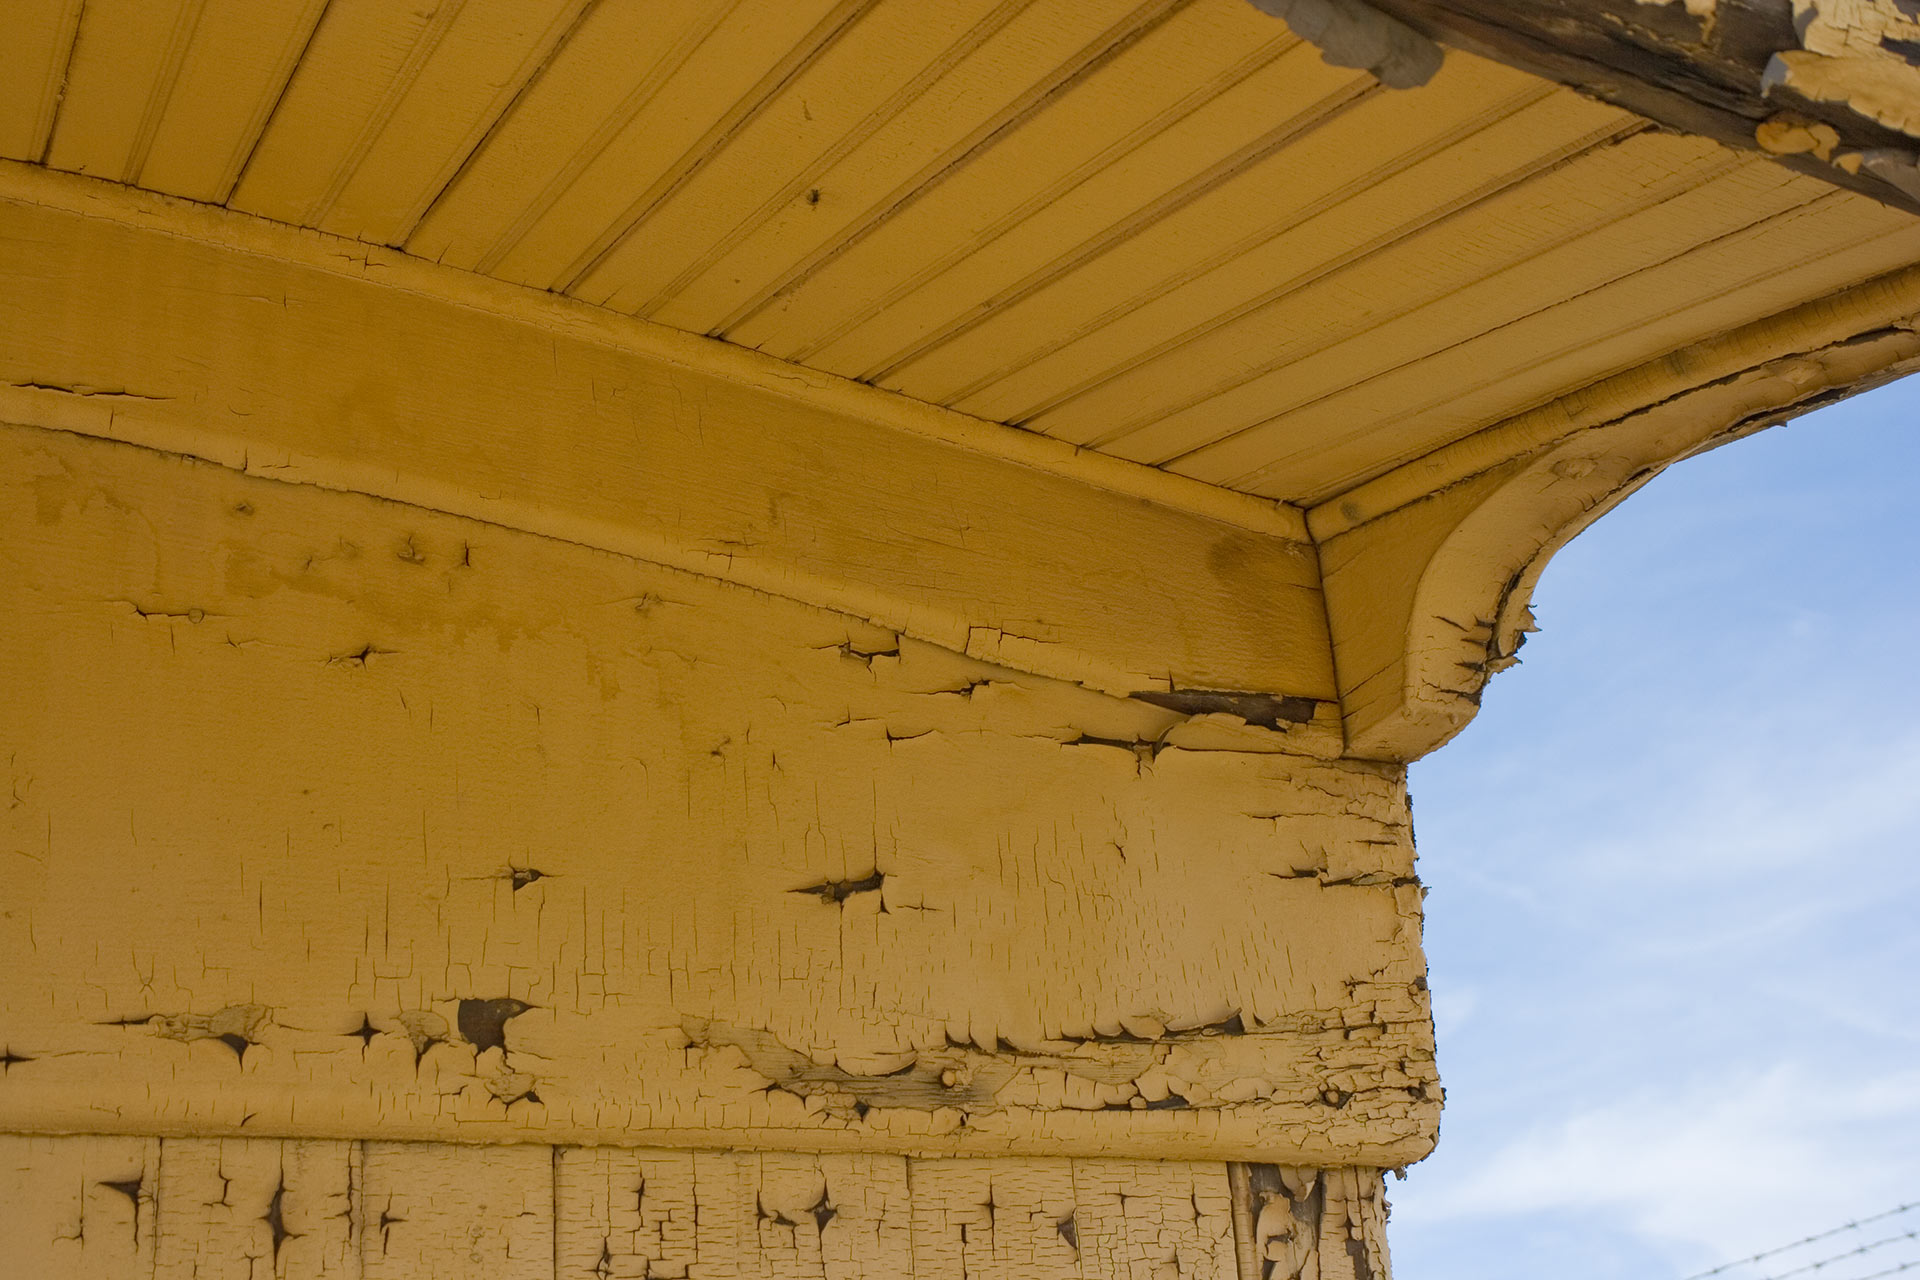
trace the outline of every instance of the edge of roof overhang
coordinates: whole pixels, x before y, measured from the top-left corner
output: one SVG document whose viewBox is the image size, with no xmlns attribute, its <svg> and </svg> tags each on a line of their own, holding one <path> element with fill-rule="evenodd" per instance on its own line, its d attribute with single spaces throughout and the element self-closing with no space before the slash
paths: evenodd
<svg viewBox="0 0 1920 1280">
<path fill-rule="evenodd" d="M 1535 0 L 1366 0 L 1374 8 L 1438 42 L 1574 88 L 1676 131 L 1704 136 L 1733 147 L 1768 155 L 1785 166 L 1914 214 L 1920 212 L 1920 137 L 1873 117 L 1907 118 L 1906 130 L 1920 127 L 1920 70 L 1900 39 L 1862 41 L 1859 61 L 1882 87 L 1876 102 L 1861 94 L 1834 94 L 1820 84 L 1836 77 L 1808 75 L 1808 65 L 1835 61 L 1808 49 L 1806 0 Z M 1907 105 L 1891 113 L 1885 110 L 1886 86 Z M 1894 0 L 1866 0 L 1900 22 Z"/>
</svg>

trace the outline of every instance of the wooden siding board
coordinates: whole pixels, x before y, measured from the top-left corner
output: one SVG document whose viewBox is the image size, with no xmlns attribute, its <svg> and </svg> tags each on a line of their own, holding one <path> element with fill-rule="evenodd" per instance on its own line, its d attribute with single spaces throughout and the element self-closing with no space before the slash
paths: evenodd
<svg viewBox="0 0 1920 1280">
<path fill-rule="evenodd" d="M 279 1280 L 361 1280 L 357 1187 L 358 1144 L 345 1141 L 171 1138 L 161 1142 L 157 1189 L 157 1239 L 152 1280 L 254 1280 L 263 1274 Z"/>
<path fill-rule="evenodd" d="M 875 0 L 800 0 L 771 8 L 738 6 L 697 44 L 619 130 L 603 146 L 492 261 L 487 270 L 503 279 L 566 292 L 663 200 L 725 148 L 734 133 L 763 110 L 780 87 L 845 36 L 871 8 Z"/>
<path fill-rule="evenodd" d="M 1325 271 L 1312 264 L 1168 344 L 1157 356 L 1134 363 L 1024 425 L 1121 454 L 1165 461 L 1222 435 L 1231 428 L 1196 412 L 1200 404 L 1234 394 L 1268 405 L 1253 386 L 1261 376 L 1290 364 L 1319 376 L 1321 352 L 1425 307 L 1444 307 L 1449 299 L 1499 271 L 1513 272 L 1583 241 L 1605 241 L 1624 213 L 1658 219 L 1661 206 L 1685 197 L 1702 183 L 1740 170 L 1740 162 L 1712 144 L 1640 133 L 1611 146 L 1605 143 L 1512 187 L 1502 185 L 1408 237 L 1378 243 Z M 1628 211 L 1612 201 L 1583 199 L 1581 194 L 1629 185 L 1638 191 Z M 1588 274 L 1612 271 L 1612 260 L 1598 252 L 1579 259 Z M 1415 343 L 1429 340 L 1418 328 L 1407 330 Z M 1550 278 L 1538 287 L 1551 295 L 1556 286 Z M 1530 300 L 1514 299 L 1511 305 L 1524 311 Z"/>
<path fill-rule="evenodd" d="M 1121 1161 L 1081 1160 L 1074 1162 L 1074 1208 L 1070 1225 L 1082 1277 L 1120 1275 L 1186 1280 L 1234 1280 L 1237 1273 L 1229 1184 L 1224 1166 L 1168 1162 L 1149 1165 Z"/>
<path fill-rule="evenodd" d="M 404 244 L 424 214 L 577 21 L 588 0 L 468 0 L 405 91 L 382 113 L 376 135 L 363 141 L 358 155 L 349 155 L 308 214 L 307 223 L 335 233 L 392 245 Z"/>
<path fill-rule="evenodd" d="M 587 549 L 371 498 L 261 479 L 120 444 L 14 427 L 6 432 L 6 539 L 19 566 L 0 625 L 10 702 L 0 752 L 33 778 L 27 802 L 0 815 L 22 857 L 0 946 L 14 972 L 0 1015 L 16 1063 L 0 1086 L 0 1128 L 138 1126 L 166 1134 L 640 1141 L 906 1151 L 1028 1152 L 1223 1158 L 1264 1150 L 1394 1165 L 1424 1153 L 1436 1105 L 1400 771 L 1273 752 L 1256 734 L 1208 738 L 1209 721 L 997 668 L 834 614 Z M 134 731 L 105 732 L 129 705 L 144 709 Z M 114 804 L 99 804 L 98 777 L 118 778 Z"/>
<path fill-rule="evenodd" d="M 310 225 L 325 213 L 342 185 L 365 156 L 463 11 L 466 0 L 444 0 L 431 7 L 392 3 L 388 0 L 330 0 L 291 79 L 228 202 L 233 208 L 297 225 Z"/>
<path fill-rule="evenodd" d="M 1430 153 L 1420 148 L 1392 157 L 1369 174 L 1308 199 L 1290 216 L 1270 222 L 1271 236 L 1258 231 L 1109 308 L 1083 317 L 1008 361 L 1005 371 L 957 392 L 952 404 L 997 420 L 1027 422 L 1114 374 L 1178 347 L 1182 338 L 1260 304 L 1262 297 L 1337 270 L 1507 188 L 1516 186 L 1584 151 L 1609 144 L 1639 126 L 1565 93 L 1499 119 Z M 1526 135 L 1551 144 L 1546 151 L 1515 147 L 1515 135 Z"/>
<path fill-rule="evenodd" d="M 406 243 L 409 253 L 468 269 L 488 271 L 574 183 L 736 6 L 740 0 L 662 0 L 649 8 L 645 22 L 629 5 L 601 4 L 592 7 L 428 211 Z"/>
<path fill-rule="evenodd" d="M 1355 1278 L 1354 1254 L 1386 1276 L 1381 1175 L 1375 1170 L 1084 1159 L 957 1159 L 528 1145 L 509 1147 L 258 1139 L 24 1138 L 0 1135 L 0 1182 L 17 1193 L 0 1203 L 11 1265 L 24 1280 L 199 1276 L 211 1280 L 501 1276 L 509 1280 L 966 1280 L 1234 1280 L 1270 1260 L 1284 1265 L 1275 1275 Z M 131 1252 L 131 1199 L 89 1179 L 122 1173 L 145 1177 L 146 1256 Z"/>
<path fill-rule="evenodd" d="M 1568 94 L 1558 94 L 1530 110 L 1535 119 L 1505 117 L 1433 154 L 1400 154 L 1364 180 L 1335 188 L 1277 226 L 1274 236 L 1255 236 L 1156 284 L 1150 291 L 1072 325 L 1010 363 L 1007 373 L 960 392 L 951 405 L 997 420 L 1027 423 L 1121 370 L 1164 356 L 1190 335 L 1258 308 L 1265 299 L 1343 268 L 1587 152 L 1612 145 L 1641 126 Z M 1543 116 L 1552 146 L 1544 153 L 1512 148 L 1511 134 L 1541 129 Z M 1103 434 L 1097 424 L 1088 424 L 1089 439 Z"/>
<path fill-rule="evenodd" d="M 1791 69 L 1781 84 L 1768 72 L 1778 54 L 1793 62 L 1806 35 L 1811 7 L 1782 0 L 1732 0 L 1720 6 L 1639 4 L 1632 0 L 1577 0 L 1516 6 L 1504 0 L 1374 0 L 1377 6 L 1454 49 L 1472 50 L 1635 112 L 1671 130 L 1706 137 L 1738 150 L 1766 154 L 1755 126 L 1784 112 L 1830 129 L 1838 151 L 1857 154 L 1884 148 L 1909 151 L 1912 136 L 1887 127 L 1872 110 L 1854 111 L 1844 102 L 1801 93 Z M 1773 154 L 1775 163 L 1913 213 L 1920 212 L 1911 187 L 1865 167 L 1833 165 L 1825 155 Z M 1873 56 L 1891 57 L 1875 45 Z"/>
<path fill-rule="evenodd" d="M 1462 375 L 1459 387 L 1443 399 L 1430 393 L 1393 419 L 1406 436 L 1408 453 L 1441 445 L 1542 402 L 1568 386 L 1584 386 L 1684 346 L 1702 333 L 1724 333 L 1758 316 L 1769 316 L 1920 260 L 1920 225 L 1908 214 L 1844 192 L 1838 201 L 1819 200 L 1772 224 L 1740 234 L 1693 266 L 1709 283 L 1689 304 L 1642 316 L 1562 330 L 1562 344 L 1519 370 L 1501 367 L 1495 377 Z M 1283 491 L 1313 500 L 1350 488 L 1384 471 L 1378 449 L 1358 433 L 1328 430 L 1298 452 L 1274 456 L 1235 486 L 1270 495 Z M 1790 264 L 1756 278 L 1749 270 L 1751 262 L 1784 249 Z M 1664 287 L 1649 278 L 1621 286 L 1664 295 Z M 1819 251 L 1805 252 L 1807 243 L 1819 243 Z"/>
<path fill-rule="evenodd" d="M 1428 403 L 1436 376 L 1468 377 L 1476 388 L 1501 367 L 1510 370 L 1603 332 L 1655 322 L 1672 303 L 1671 281 L 1726 286 L 1751 275 L 1759 251 L 1796 238 L 1791 231 L 1809 224 L 1799 215 L 1834 189 L 1762 162 L 1749 162 L 1722 177 L 1680 193 L 1657 206 L 1486 277 L 1339 345 L 1315 353 L 1313 361 L 1277 368 L 1187 411 L 1183 418 L 1209 417 L 1220 436 L 1167 461 L 1176 470 L 1235 480 L 1264 464 L 1274 439 L 1322 440 L 1331 422 L 1344 432 L 1391 415 L 1404 403 L 1394 392 Z M 1289 400 L 1281 414 L 1236 429 L 1241 405 L 1272 406 L 1280 381 Z M 1537 388 L 1510 386 L 1516 409 L 1536 401 Z M 1845 220 L 1852 210 L 1835 208 L 1835 221 Z M 1755 235 L 1765 228 L 1788 235 Z M 1295 417 L 1306 419 L 1291 436 Z M 1687 287 L 1681 297 L 1701 296 Z"/>
<path fill-rule="evenodd" d="M 554 1280 L 554 1150 L 541 1145 L 506 1145 L 470 1148 L 449 1145 L 368 1141 L 364 1145 L 361 1198 L 361 1275 L 366 1280 L 467 1280 L 480 1275 L 492 1280 Z"/>
<path fill-rule="evenodd" d="M 976 0 L 929 16 L 903 0 L 662 0 L 657 4 L 451 0 L 429 12 L 372 0 L 173 0 L 149 5 L 10 0 L 21 48 L 0 88 L 0 152 L 345 234 L 623 310 L 1111 454 L 1260 494 L 1319 495 L 1483 422 L 1377 394 L 1383 370 L 1343 354 L 1378 316 L 1388 331 L 1462 261 L 1499 272 L 1484 221 L 1497 209 L 1537 222 L 1543 199 L 1592 226 L 1642 217 L 1649 183 L 1708 181 L 1733 153 L 1701 140 L 1607 136 L 1604 122 L 1628 118 L 1470 54 L 1452 53 L 1432 86 L 1389 95 L 1334 67 L 1241 0 Z M 1539 322 L 1494 318 L 1484 330 L 1525 355 L 1516 397 L 1537 399 L 1551 369 L 1581 377 L 1542 303 Z M 1314 101 L 1328 118 L 1268 155 L 1257 141 Z M 1753 280 L 1799 271 L 1803 248 L 1772 240 L 1780 257 L 1753 263 Z M 1322 405 L 1362 406 L 1334 435 L 1310 424 Z M 1591 163 L 1612 143 L 1645 162 L 1614 173 Z M 1398 337 L 1377 345 L 1398 365 L 1426 358 Z M 1511 413 L 1471 381 L 1452 400 Z M 1413 282 L 1383 303 L 1382 272 Z M 1591 183 L 1571 191 L 1559 175 L 1579 166 Z M 1858 216 L 1841 235 L 1878 234 Z M 1533 93 L 1544 101 L 1490 120 Z M 1467 340 L 1450 328 L 1433 353 Z"/>
<path fill-rule="evenodd" d="M 1066 186 L 1057 175 L 1061 165 L 1100 159 L 1108 147 L 1186 96 L 1187 84 L 1154 84 L 1154 69 L 1181 60 L 1183 0 L 1152 0 L 1129 12 L 1089 5 L 1081 11 L 1090 28 L 1065 27 L 1048 34 L 1061 43 L 1060 62 L 960 141 L 874 205 L 834 243 L 813 252 L 715 327 L 731 340 L 786 358 L 802 359 L 905 282 L 983 234 L 1026 217 Z M 1095 31 L 1091 19 L 1112 21 Z"/>
<path fill-rule="evenodd" d="M 1072 62 L 1083 44 L 1120 11 L 1091 6 L 1064 23 L 1060 7 L 1025 6 L 969 57 L 908 103 L 865 143 L 818 176 L 819 203 L 790 207 L 649 315 L 664 322 L 700 331 L 724 332 L 737 317 L 753 310 L 791 266 L 830 252 L 881 213 L 907 199 L 950 160 L 1023 107 L 1029 86 L 1044 83 L 1055 68 Z M 1161 52 L 1165 83 L 1138 86 L 1139 92 L 1093 128 L 1114 139 L 1075 167 L 1061 166 L 1049 193 L 1064 191 L 1293 43 L 1287 35 L 1258 40 L 1235 24 L 1222 31 L 1204 28 L 1183 42 L 1150 40 Z M 942 247 L 949 257 L 991 241 L 1014 215 L 1005 215 Z M 808 340 L 808 352 L 824 347 L 829 331 Z M 1048 195 L 1029 198 L 1027 213 L 1046 206 Z M 1208 11 L 1212 27 L 1226 26 L 1215 11 Z M 1228 9 L 1223 17 L 1244 20 L 1245 15 Z M 829 358 L 820 367 L 842 367 Z"/>
<path fill-rule="evenodd" d="M 135 182 L 170 95 L 203 8 L 203 0 L 97 0 L 84 6 L 66 79 L 66 88 L 45 161 L 52 167 L 122 182 Z"/>
<path fill-rule="evenodd" d="M 1312 128 L 1281 128 L 1276 152 L 1249 163 L 1236 156 L 1223 157 L 1198 174 L 1188 197 L 1148 224 L 1101 227 L 1090 240 L 1053 260 L 994 262 L 994 252 L 976 253 L 957 275 L 997 286 L 970 309 L 977 320 L 966 326 L 947 325 L 948 337 L 906 347 L 907 360 L 890 355 L 893 370 L 879 379 L 882 385 L 940 403 L 956 403 L 968 386 L 994 381 L 1001 370 L 1104 312 L 1125 307 L 1146 286 L 1210 257 L 1245 247 L 1253 227 L 1273 234 L 1325 197 L 1324 174 L 1369 149 L 1384 168 L 1398 155 L 1443 145 L 1480 130 L 1490 113 L 1508 114 L 1539 93 L 1516 79 L 1462 76 L 1438 86 L 1436 95 L 1417 101 L 1391 95 L 1373 95 Z M 1170 137 L 1174 151 L 1197 169 L 1213 156 L 1187 138 Z M 1225 270 L 1243 288 L 1260 277 L 1242 265 Z M 1092 206 L 1111 208 L 1112 192 L 1095 190 Z M 1216 286 L 1211 300 L 1214 310 L 1231 303 Z M 960 287 L 961 299 L 974 298 L 975 289 Z M 1029 267 L 1024 280 L 1013 274 Z"/>
<path fill-rule="evenodd" d="M 1085 165 L 1082 180 L 1059 192 L 991 240 L 975 241 L 955 262 L 809 359 L 864 378 L 892 383 L 896 369 L 927 349 L 945 345 L 998 317 L 1012 303 L 1117 245 L 1150 235 L 1280 149 L 1346 115 L 1372 96 L 1369 86 L 1336 76 L 1330 88 L 1324 74 L 1299 74 L 1314 52 L 1309 46 L 1276 41 L 1220 74 L 1227 84 L 1207 84 Z"/>
<path fill-rule="evenodd" d="M 100 1135 L 45 1137 L 0 1134 L 0 1239 L 9 1271 L 32 1280 L 126 1280 L 153 1275 L 157 1219 L 159 1139 Z"/>
<path fill-rule="evenodd" d="M 45 155 L 66 86 L 67 73 L 84 0 L 7 0 L 0 4 L 0 28 L 8 32 L 8 55 L 0 60 L 0 157 L 40 162 Z"/>
<path fill-rule="evenodd" d="M 40 207 L 4 206 L 0 219 L 21 236 L 0 242 L 17 284 L 0 371 L 14 392 L 93 417 L 102 432 L 234 462 L 280 454 L 277 472 L 332 486 L 359 487 L 655 559 L 784 595 L 817 600 L 986 660 L 1009 660 L 1122 694 L 1175 687 L 1333 696 L 1313 555 L 1302 542 L 1131 497 L 996 455 L 993 441 L 939 438 L 863 416 L 854 401 L 888 411 L 915 406 L 885 393 L 847 386 L 784 391 L 785 379 L 702 365 L 709 343 L 666 355 L 560 303 L 523 319 L 431 296 L 432 280 L 394 290 L 386 263 L 358 270 L 358 245 L 300 238 L 340 271 L 282 262 Z M 56 389 L 118 386 L 149 398 L 108 401 Z M 1032 576 L 1009 579 L 1008 563 L 1029 563 Z M 1328 747 L 1303 727 L 1301 750 Z"/>
<path fill-rule="evenodd" d="M 781 208 L 807 199 L 819 172 L 855 148 L 990 39 L 1017 11 L 1004 0 L 955 0 L 931 10 L 889 4 L 872 11 L 778 89 L 765 106 L 728 138 L 723 149 L 654 207 L 569 290 L 577 296 L 625 313 L 650 316 L 681 284 L 704 270 L 711 255 Z M 762 258 L 754 265 L 763 275 L 786 267 L 786 261 Z M 1002 64 L 997 79 L 1022 82 Z"/>
<path fill-rule="evenodd" d="M 140 186 L 202 202 L 225 203 L 284 92 L 326 6 L 326 0 L 206 0 L 175 83 L 136 178 Z"/>
</svg>

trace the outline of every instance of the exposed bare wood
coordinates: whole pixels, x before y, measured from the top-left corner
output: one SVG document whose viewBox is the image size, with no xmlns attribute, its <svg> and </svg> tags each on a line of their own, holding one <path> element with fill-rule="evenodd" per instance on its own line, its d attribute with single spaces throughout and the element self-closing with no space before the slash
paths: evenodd
<svg viewBox="0 0 1920 1280">
<path fill-rule="evenodd" d="M 1898 134 L 1898 145 L 1858 150 L 1843 149 L 1849 140 L 1828 122 L 1816 126 L 1832 136 L 1778 148 L 1788 153 L 1812 153 L 1814 158 L 1851 170 L 1856 169 L 1902 190 L 1911 198 L 1920 199 L 1920 157 L 1914 139 L 1920 139 L 1920 14 L 1899 0 L 1826 0 L 1817 6 L 1809 0 L 1794 0 L 1795 28 L 1803 48 L 1778 51 L 1770 61 L 1764 81 L 1769 91 L 1783 91 L 1824 107 L 1828 121 L 1836 114 L 1872 122 Z"/>
<path fill-rule="evenodd" d="M 1920 211 L 1920 194 L 1861 168 L 1860 155 L 1889 148 L 1911 152 L 1914 140 L 1835 99 L 1801 92 L 1767 72 L 1775 54 L 1800 51 L 1793 0 L 1722 0 L 1702 11 L 1691 5 L 1617 0 L 1370 0 L 1378 9 L 1447 44 L 1575 87 L 1674 129 L 1707 137 L 1733 148 L 1766 151 L 1756 131 L 1782 110 L 1806 115 L 1835 129 L 1841 148 L 1856 158 L 1840 165 L 1816 154 L 1766 152 L 1790 167 L 1911 212 Z"/>
<path fill-rule="evenodd" d="M 1443 53 L 1431 39 L 1391 18 L 1363 0 L 1252 0 L 1256 8 L 1282 19 L 1322 50 L 1323 57 L 1331 64 L 1364 69 L 1390 88 L 1407 89 L 1427 84 L 1441 66 Z"/>
<path fill-rule="evenodd" d="M 1390 1271 L 1385 1235 L 1386 1205 L 1378 1173 L 1353 1169 L 1319 1170 L 1262 1165 L 1234 1165 L 1230 1169 L 1238 1218 L 1239 1263 L 1242 1280 L 1285 1277 L 1289 1280 L 1385 1280 Z"/>
</svg>

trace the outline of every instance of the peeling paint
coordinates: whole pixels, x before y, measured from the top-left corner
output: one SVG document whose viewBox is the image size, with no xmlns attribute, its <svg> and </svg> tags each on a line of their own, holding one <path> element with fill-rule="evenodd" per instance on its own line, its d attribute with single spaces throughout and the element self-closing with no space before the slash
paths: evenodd
<svg viewBox="0 0 1920 1280">
<path fill-rule="evenodd" d="M 207 1015 L 183 1014 L 159 1014 L 143 1020 L 159 1038 L 184 1042 L 215 1039 L 227 1046 L 243 1065 L 248 1048 L 259 1042 L 261 1032 L 270 1022 L 270 1010 L 259 1004 L 229 1006 Z"/>
<path fill-rule="evenodd" d="M 1716 13 L 1717 0 L 1635 0 L 1639 4 L 1649 6 L 1682 5 L 1687 13 L 1695 17 L 1710 18 Z"/>
<path fill-rule="evenodd" d="M 1439 71 L 1444 55 L 1439 44 L 1360 0 L 1249 0 L 1258 10 L 1285 21 L 1298 36 L 1319 48 L 1325 61 L 1332 65 L 1366 70 L 1388 88 L 1407 89 L 1424 85 Z"/>
<path fill-rule="evenodd" d="M 1326 758 L 1328 703 L 1202 686 L 1118 697 L 986 662 L 850 617 L 535 536 L 69 435 L 0 430 L 0 524 L 35 605 L 12 611 L 23 634 L 57 635 L 66 661 L 4 685 L 39 691 L 3 723 L 15 799 L 0 821 L 49 868 L 17 884 L 0 939 L 11 966 L 0 1126 L 190 1125 L 212 1134 L 645 1140 L 858 1143 L 875 1149 L 1220 1156 L 1250 1149 L 1395 1165 L 1425 1151 L 1437 1109 L 1403 776 L 1390 766 Z M 74 734 L 73 726 L 112 724 L 129 703 L 148 707 L 149 732 Z M 103 772 L 127 781 L 107 809 L 87 789 Z M 215 1039 L 233 1056 L 177 1050 Z"/>
<path fill-rule="evenodd" d="M 1920 14 L 1901 0 L 1793 0 L 1795 23 L 1803 48 L 1777 53 L 1766 68 L 1762 89 L 1783 85 L 1815 101 L 1836 103 L 1889 128 L 1920 138 Z"/>
</svg>

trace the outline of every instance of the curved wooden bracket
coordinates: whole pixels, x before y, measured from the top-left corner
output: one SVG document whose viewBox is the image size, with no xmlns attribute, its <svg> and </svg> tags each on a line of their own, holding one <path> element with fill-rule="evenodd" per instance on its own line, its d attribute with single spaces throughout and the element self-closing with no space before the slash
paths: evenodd
<svg viewBox="0 0 1920 1280">
<path fill-rule="evenodd" d="M 1392 760 L 1415 759 L 1447 741 L 1472 718 L 1488 677 L 1512 664 L 1531 624 L 1530 595 L 1554 552 L 1671 463 L 1889 379 L 1920 365 L 1920 337 L 1911 318 L 1920 307 L 1920 276 L 1910 270 L 1686 350 L 1488 431 L 1451 457 L 1435 455 L 1312 513 L 1322 537 L 1322 562 L 1349 755 Z M 1416 483 L 1428 490 L 1410 501 L 1394 500 Z"/>
</svg>

